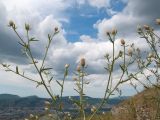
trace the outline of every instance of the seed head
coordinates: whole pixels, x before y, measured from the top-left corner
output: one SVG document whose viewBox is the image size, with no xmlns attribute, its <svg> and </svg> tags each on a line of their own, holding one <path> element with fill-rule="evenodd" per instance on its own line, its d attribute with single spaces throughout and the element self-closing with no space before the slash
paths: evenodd
<svg viewBox="0 0 160 120">
<path fill-rule="evenodd" d="M 147 25 L 145 25 L 143 26 L 145 30 L 150 30 L 150 27 Z"/>
<path fill-rule="evenodd" d="M 125 40 L 123 39 L 121 39 L 121 44 L 124 45 L 125 45 Z"/>
<path fill-rule="evenodd" d="M 159 26 L 160 24 L 160 19 L 156 19 L 156 22 Z"/>
<path fill-rule="evenodd" d="M 81 58 L 80 63 L 80 64 L 83 68 L 85 65 L 85 58 Z"/>
<path fill-rule="evenodd" d="M 29 24 L 25 24 L 25 28 L 27 32 L 28 31 L 30 30 L 30 25 Z"/>
</svg>

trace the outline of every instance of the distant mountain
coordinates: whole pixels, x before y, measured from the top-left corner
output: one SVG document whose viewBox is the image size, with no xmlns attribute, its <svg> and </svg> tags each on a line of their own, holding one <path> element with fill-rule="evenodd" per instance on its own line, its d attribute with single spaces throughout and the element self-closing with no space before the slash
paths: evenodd
<svg viewBox="0 0 160 120">
<path fill-rule="evenodd" d="M 0 94 L 0 107 L 43 107 L 44 105 L 44 101 L 51 101 L 50 99 L 46 98 L 40 98 L 36 96 L 20 97 L 16 95 L 6 94 Z M 92 105 L 95 105 L 99 103 L 102 99 L 100 98 L 94 98 L 86 96 L 84 98 L 86 99 L 86 103 L 88 103 Z M 113 98 L 109 99 L 108 104 L 110 105 L 114 105 L 119 103 L 125 99 L 129 98 L 127 97 L 116 97 L 118 98 Z M 66 108 L 71 107 L 73 103 L 72 102 L 69 98 L 70 97 L 63 97 L 62 100 L 65 105 Z M 72 99 L 78 100 L 79 98 L 79 96 L 71 96 Z"/>
<path fill-rule="evenodd" d="M 29 115 L 30 113 L 35 114 L 43 114 L 44 112 L 44 101 L 51 101 L 51 99 L 47 98 L 40 98 L 36 96 L 20 97 L 16 95 L 6 94 L 0 94 L 0 120 L 21 120 L 21 118 L 23 118 Z M 112 106 L 119 104 L 119 103 L 128 98 L 129 97 L 117 97 L 119 98 L 115 98 L 109 99 L 108 103 L 104 105 L 102 109 L 105 110 L 110 110 Z M 86 96 L 84 96 L 84 97 L 86 101 L 87 109 L 85 110 L 90 111 L 91 105 L 97 106 L 100 102 L 103 99 L 99 98 L 94 98 Z M 64 111 L 73 111 L 75 108 L 72 101 L 68 98 L 70 97 L 63 97 L 62 100 L 62 101 L 64 105 Z M 78 100 L 79 98 L 79 96 L 71 96 L 72 99 L 74 100 Z"/>
<path fill-rule="evenodd" d="M 19 99 L 20 97 L 16 95 L 6 94 L 0 94 L 0 100 L 11 99 Z"/>
</svg>

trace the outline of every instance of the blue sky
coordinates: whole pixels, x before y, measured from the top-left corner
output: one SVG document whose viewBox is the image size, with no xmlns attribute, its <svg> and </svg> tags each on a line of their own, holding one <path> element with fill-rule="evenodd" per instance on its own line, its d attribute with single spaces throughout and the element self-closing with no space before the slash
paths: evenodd
<svg viewBox="0 0 160 120">
<path fill-rule="evenodd" d="M 17 42 L 18 40 L 15 34 L 7 26 L 9 20 L 13 20 L 18 27 L 18 31 L 23 37 L 25 40 L 24 23 L 29 23 L 31 26 L 31 34 L 41 41 L 37 44 L 33 44 L 33 51 L 35 56 L 38 61 L 42 62 L 43 51 L 45 47 L 47 38 L 47 34 L 52 32 L 56 26 L 59 28 L 60 32 L 54 39 L 49 51 L 46 63 L 49 66 L 54 68 L 53 72 L 55 76 L 54 80 L 57 80 L 61 81 L 63 77 L 64 64 L 70 64 L 70 74 L 65 84 L 65 90 L 64 95 L 67 96 L 78 95 L 74 90 L 75 85 L 72 79 L 74 77 L 73 74 L 80 59 L 80 58 L 85 57 L 88 65 L 87 69 L 89 74 L 86 79 L 90 81 L 90 84 L 85 89 L 86 95 L 94 97 L 103 97 L 104 92 L 106 85 L 108 76 L 104 68 L 106 65 L 104 55 L 107 53 L 111 54 L 112 47 L 106 36 L 106 31 L 109 31 L 115 28 L 118 30 L 118 34 L 116 40 L 115 39 L 116 50 L 120 50 L 121 48 L 119 41 L 122 37 L 129 43 L 135 43 L 142 49 L 147 49 L 146 45 L 142 40 L 140 45 L 139 43 L 139 38 L 136 32 L 137 26 L 147 24 L 155 27 L 154 20 L 159 17 L 160 5 L 160 0 L 22 0 L 1 0 L 0 3 L 0 53 L 0 63 L 7 63 L 11 64 L 13 68 L 18 65 L 20 69 L 26 71 L 28 75 L 38 79 L 38 76 L 35 72 L 33 66 L 26 64 L 27 62 L 21 53 L 21 49 Z M 35 84 L 11 73 L 5 72 L 2 67 L 0 70 L 0 93 L 7 93 L 16 94 L 21 96 L 36 95 L 42 97 L 49 97 L 43 87 L 37 88 Z M 129 87 L 129 82 L 120 87 L 126 96 L 135 94 L 135 91 Z M 59 94 L 60 90 L 55 81 L 53 83 L 54 94 Z M 115 82 L 120 77 L 119 69 L 116 69 L 114 75 Z M 133 65 L 133 69 L 135 69 Z M 139 86 L 140 90 L 141 86 Z"/>
<path fill-rule="evenodd" d="M 112 15 L 109 14 L 111 13 L 108 13 L 106 8 L 104 7 L 98 9 L 95 7 L 88 5 L 90 4 L 77 5 L 75 2 L 75 6 L 74 6 L 70 8 L 66 11 L 69 15 L 69 19 L 70 23 L 64 23 L 64 25 L 63 25 L 68 34 L 66 36 L 67 40 L 74 42 L 78 40 L 80 36 L 85 34 L 95 38 L 97 37 L 97 31 L 93 26 L 98 20 L 105 19 L 103 18 L 109 19 Z M 109 9 L 111 9 L 116 12 L 121 12 L 125 6 L 127 4 L 123 2 L 118 0 L 113 1 L 115 2 L 111 1 L 111 5 Z"/>
</svg>

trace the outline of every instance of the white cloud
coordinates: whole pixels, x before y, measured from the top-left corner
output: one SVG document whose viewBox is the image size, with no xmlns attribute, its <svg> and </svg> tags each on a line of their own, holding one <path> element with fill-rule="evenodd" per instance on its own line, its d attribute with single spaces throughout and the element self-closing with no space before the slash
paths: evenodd
<svg viewBox="0 0 160 120">
<path fill-rule="evenodd" d="M 108 19 L 105 18 L 101 20 L 97 21 L 96 25 L 95 23 L 94 26 L 94 27 L 98 29 L 98 37 L 103 40 L 104 39 L 106 38 L 106 31 L 110 30 L 113 28 L 117 28 L 118 30 L 119 35 L 124 36 L 129 36 L 136 33 L 136 29 L 138 25 L 142 25 L 147 24 L 154 25 L 154 22 L 156 18 L 159 18 L 159 14 L 157 12 L 160 8 L 159 9 L 158 4 L 160 4 L 160 1 L 158 0 L 151 1 L 149 0 L 129 0 L 127 5 L 122 12 L 119 13 L 115 15 Z"/>
<path fill-rule="evenodd" d="M 111 53 L 112 49 L 112 44 L 108 41 L 102 41 L 106 39 L 106 31 L 110 30 L 114 27 L 118 29 L 119 36 L 124 37 L 124 36 L 131 40 L 129 41 L 138 43 L 137 38 L 134 37 L 137 24 L 142 24 L 145 22 L 149 23 L 153 18 L 157 17 L 157 15 L 152 16 L 155 12 L 153 9 L 151 4 L 159 2 L 158 0 L 153 2 L 151 1 L 148 3 L 142 0 L 129 1 L 127 6 L 122 12 L 115 15 L 110 18 L 106 19 L 100 20 L 96 23 L 95 23 L 94 27 L 98 29 L 98 38 L 93 38 L 89 35 L 84 35 L 80 36 L 80 42 L 76 42 L 72 43 L 68 42 L 65 37 L 66 32 L 63 28 L 62 22 L 69 22 L 66 12 L 67 8 L 72 7 L 72 2 L 68 2 L 65 0 L 30 0 L 27 1 L 17 0 L 11 2 L 11 0 L 2 0 L 0 6 L 0 12 L 3 17 L 3 23 L 7 24 L 6 21 L 12 18 L 17 22 L 19 27 L 21 27 L 24 21 L 30 22 L 33 27 L 32 31 L 38 38 L 42 38 L 40 45 L 36 46 L 37 44 L 34 46 L 36 51 L 40 54 L 42 53 L 42 47 L 45 47 L 47 38 L 47 34 L 52 32 L 54 29 L 54 27 L 59 27 L 61 32 L 56 36 L 50 49 L 49 55 L 47 60 L 49 65 L 55 69 L 56 73 L 56 78 L 61 79 L 63 72 L 65 63 L 70 63 L 70 74 L 72 74 L 72 71 L 75 70 L 76 66 L 78 62 L 81 57 L 85 57 L 88 65 L 87 69 L 90 74 L 87 79 L 91 79 L 91 83 L 86 90 L 87 95 L 95 96 L 99 95 L 99 97 L 104 94 L 100 91 L 104 91 L 105 88 L 106 76 L 104 68 L 105 64 L 104 55 L 107 53 Z M 1 71 L 0 72 L 0 76 L 6 80 L 4 82 L 1 78 L 0 82 L 6 85 L 14 85 L 18 84 L 17 88 L 18 87 L 23 86 L 30 83 L 24 81 L 24 80 L 11 75 L 11 76 Z M 91 6 L 99 8 L 105 7 L 110 5 L 110 0 L 88 0 L 88 2 Z M 72 91 L 74 86 L 72 81 L 67 81 L 65 88 L 65 95 L 76 94 Z M 150 15 L 146 14 L 146 8 L 151 10 L 154 13 Z M 120 49 L 119 40 L 116 40 L 116 50 Z M 78 4 L 83 4 L 87 1 L 81 0 Z M 56 86 L 55 90 L 57 94 L 59 91 L 58 87 Z M 144 48 L 144 43 L 139 45 Z M 1 11 L 4 9 L 4 15 Z M 23 33 L 23 32 L 20 28 L 20 32 Z M 40 95 L 37 91 L 34 92 Z M 139 7 L 136 10 L 135 7 Z M 118 75 L 113 77 L 119 77 Z M 8 75 L 8 78 L 4 77 Z M 30 85 L 26 87 L 30 88 Z M 2 24 L 1 20 L 0 24 Z"/>
<path fill-rule="evenodd" d="M 88 1 L 91 6 L 99 8 L 106 7 L 110 6 L 110 0 L 88 0 Z"/>
</svg>

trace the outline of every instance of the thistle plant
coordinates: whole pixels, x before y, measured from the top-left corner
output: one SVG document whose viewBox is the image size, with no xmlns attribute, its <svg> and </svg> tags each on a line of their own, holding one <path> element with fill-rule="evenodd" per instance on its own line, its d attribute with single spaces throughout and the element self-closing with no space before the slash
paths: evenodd
<svg viewBox="0 0 160 120">
<path fill-rule="evenodd" d="M 141 38 L 145 39 L 145 40 L 149 47 L 149 50 L 148 55 L 145 56 L 146 59 L 140 59 L 138 63 L 138 64 L 140 67 L 138 68 L 144 67 L 145 70 L 151 74 L 148 74 L 143 70 L 141 73 L 144 77 L 146 81 L 138 81 L 147 89 L 151 87 L 155 87 L 155 89 L 156 97 L 154 98 L 157 104 L 157 108 L 155 118 L 153 119 L 159 119 L 160 112 L 160 97 L 159 99 L 160 93 L 160 70 L 159 72 L 160 66 L 160 56 L 159 52 L 160 44 L 160 38 L 154 30 L 153 28 L 148 25 L 144 25 L 143 27 L 139 27 L 138 30 L 138 34 L 139 34 Z M 156 19 L 156 24 L 159 25 L 160 25 L 160 19 Z M 146 82 L 147 80 L 148 84 Z"/>
<path fill-rule="evenodd" d="M 110 32 L 106 32 L 106 36 L 107 35 L 109 40 L 112 44 L 112 55 L 106 54 L 105 57 L 107 65 L 105 68 L 107 72 L 108 76 L 107 80 L 106 81 L 106 88 L 104 96 L 101 102 L 97 108 L 98 109 L 95 109 L 93 113 L 89 119 L 89 120 L 93 119 L 93 118 L 103 106 L 104 104 L 108 102 L 109 98 L 116 92 L 118 92 L 121 96 L 122 92 L 119 88 L 123 83 L 130 81 L 134 79 L 137 79 L 137 75 L 140 74 L 141 70 L 139 70 L 135 72 L 134 73 L 129 71 L 129 67 L 134 64 L 135 60 L 136 60 L 137 56 L 139 53 L 139 51 L 136 51 L 134 47 L 134 44 L 128 45 L 124 39 L 119 40 L 122 47 L 122 50 L 118 51 L 120 52 L 115 51 L 115 42 L 117 31 L 118 30 L 114 29 Z M 121 74 L 118 80 L 115 84 L 113 84 L 114 80 L 114 74 L 115 68 L 118 64 L 120 71 L 121 69 Z M 121 62 L 119 64 L 119 61 L 123 61 Z"/>
<path fill-rule="evenodd" d="M 98 119 L 101 119 L 98 113 L 99 113 L 102 107 L 108 102 L 109 98 L 117 92 L 121 96 L 122 92 L 120 88 L 125 82 L 129 83 L 138 93 L 137 85 L 133 83 L 136 81 L 145 88 L 156 87 L 156 92 L 158 96 L 156 99 L 157 101 L 157 114 L 155 118 L 159 115 L 160 107 L 160 90 L 159 92 L 160 86 L 160 74 L 159 76 L 160 60 L 159 50 L 160 44 L 160 38 L 149 25 L 145 25 L 138 28 L 138 33 L 142 39 L 144 38 L 149 47 L 146 55 L 138 48 L 133 44 L 129 44 L 125 39 L 120 39 L 119 43 L 121 46 L 121 50 L 116 51 L 116 46 L 115 42 L 116 40 L 117 30 L 115 29 L 106 32 L 106 36 L 112 45 L 112 50 L 111 54 L 107 53 L 104 57 L 106 64 L 105 68 L 107 76 L 105 88 L 104 95 L 101 101 L 97 107 L 93 105 L 91 109 L 91 114 L 86 116 L 85 106 L 86 102 L 85 97 L 85 85 L 90 83 L 85 79 L 87 75 L 87 67 L 85 58 L 81 58 L 77 66 L 74 79 L 75 84 L 76 88 L 74 90 L 80 95 L 78 100 L 71 98 L 70 99 L 77 107 L 79 112 L 79 116 L 81 120 L 92 120 L 96 115 Z M 60 88 L 60 95 L 55 95 L 51 85 L 51 83 L 54 79 L 52 73 L 51 74 L 52 67 L 47 67 L 46 62 L 48 52 L 54 37 L 59 33 L 59 28 L 54 28 L 53 33 L 48 35 L 48 40 L 44 54 L 41 60 L 37 60 L 33 54 L 31 46 L 34 42 L 39 42 L 35 37 L 31 37 L 30 34 L 31 28 L 29 24 L 25 24 L 26 38 L 24 38 L 18 33 L 16 24 L 12 21 L 10 21 L 8 26 L 13 30 L 19 39 L 18 43 L 22 46 L 23 54 L 29 59 L 29 64 L 33 65 L 40 79 L 39 80 L 26 75 L 25 73 L 20 70 L 19 66 L 11 67 L 13 66 L 3 63 L 2 64 L 3 68 L 4 66 L 5 71 L 14 73 L 26 79 L 36 83 L 37 87 L 42 86 L 44 87 L 46 91 L 49 95 L 52 101 L 51 102 L 45 101 L 45 109 L 46 115 L 50 117 L 50 119 L 62 120 L 63 119 L 67 120 L 69 119 L 73 119 L 71 114 L 69 113 L 66 114 L 63 110 L 63 103 L 62 99 L 64 90 L 64 86 L 66 78 L 68 75 L 69 64 L 64 65 L 64 69 L 63 80 L 59 81 L 56 81 Z M 27 120 L 39 120 L 39 117 L 31 114 Z M 115 80 L 114 75 L 115 71 L 118 70 L 121 72 L 119 78 Z M 57 116 L 56 119 L 51 112 L 51 108 L 52 106 L 56 112 Z M 134 71 L 129 69 L 134 65 L 138 68 Z M 137 76 L 142 75 L 146 80 L 142 80 Z M 160 25 L 160 19 L 156 20 L 157 25 Z M 64 118 L 58 113 L 63 113 Z M 56 103 L 60 103 L 59 104 L 57 108 Z M 147 74 L 146 71 L 150 73 L 151 74 Z"/>
<path fill-rule="evenodd" d="M 42 86 L 43 86 L 51 98 L 52 100 L 52 104 L 54 107 L 57 101 L 57 97 L 58 96 L 54 95 L 51 85 L 51 83 L 53 79 L 53 77 L 50 71 L 53 68 L 45 66 L 45 63 L 49 49 L 51 45 L 51 43 L 54 37 L 55 36 L 59 33 L 59 29 L 57 27 L 55 28 L 54 29 L 52 34 L 48 34 L 48 40 L 42 61 L 36 59 L 34 55 L 33 57 L 33 52 L 31 48 L 32 43 L 34 42 L 38 42 L 38 40 L 34 37 L 30 37 L 30 34 L 31 28 L 29 24 L 25 24 L 24 28 L 25 28 L 27 38 L 20 37 L 22 36 L 18 33 L 16 24 L 12 21 L 9 21 L 9 25 L 8 25 L 15 33 L 19 39 L 18 43 L 21 45 L 23 53 L 28 59 L 29 60 L 29 64 L 33 65 L 36 71 L 40 78 L 40 80 L 35 79 L 28 76 L 23 72 L 20 72 L 19 68 L 17 65 L 14 69 L 10 67 L 12 66 L 4 63 L 2 63 L 3 68 L 4 66 L 5 71 L 14 73 L 20 76 L 37 84 L 37 87 Z M 61 95 L 60 99 L 62 99 L 64 84 L 64 82 L 68 74 L 68 70 L 69 66 L 70 65 L 66 64 L 64 69 L 64 77 L 61 84 L 58 80 L 57 82 L 61 88 Z M 55 108 L 56 112 L 58 109 Z M 60 106 L 60 110 L 62 109 Z M 62 102 L 59 103 L 62 104 Z M 58 119 L 60 119 L 59 117 Z M 57 113 L 58 115 L 58 112 Z"/>
<path fill-rule="evenodd" d="M 84 80 L 84 77 L 88 75 L 87 74 L 85 71 L 86 67 L 86 63 L 85 58 L 81 58 L 76 70 L 76 74 L 75 72 L 76 77 L 73 78 L 75 83 L 76 87 L 74 90 L 79 94 L 79 100 L 75 100 L 71 98 L 70 100 L 77 106 L 80 114 L 80 118 L 84 120 L 86 120 L 85 105 L 85 100 L 84 96 L 85 96 L 84 90 L 84 86 L 85 84 L 89 84 L 88 82 Z"/>
</svg>

